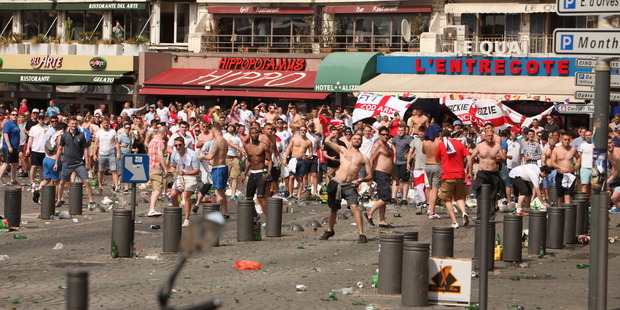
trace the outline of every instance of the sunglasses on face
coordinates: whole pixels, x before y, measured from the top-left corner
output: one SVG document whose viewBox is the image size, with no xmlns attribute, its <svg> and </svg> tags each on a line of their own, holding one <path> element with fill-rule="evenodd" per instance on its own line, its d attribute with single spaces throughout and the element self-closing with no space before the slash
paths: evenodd
<svg viewBox="0 0 620 310">
<path fill-rule="evenodd" d="M 175 147 L 182 147 L 185 145 L 183 144 L 174 144 Z"/>
<path fill-rule="evenodd" d="M 10 114 L 10 116 L 17 116 L 17 114 Z"/>
<path fill-rule="evenodd" d="M 382 133 L 379 135 L 383 136 L 387 136 L 390 134 L 388 133 Z"/>
</svg>

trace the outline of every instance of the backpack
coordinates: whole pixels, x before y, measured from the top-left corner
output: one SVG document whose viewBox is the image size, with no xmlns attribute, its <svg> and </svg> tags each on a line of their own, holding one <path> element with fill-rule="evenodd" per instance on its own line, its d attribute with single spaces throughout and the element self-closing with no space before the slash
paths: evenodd
<svg viewBox="0 0 620 310">
<path fill-rule="evenodd" d="M 55 155 L 57 151 L 54 145 L 53 147 L 51 143 L 52 139 L 50 136 L 50 139 L 46 140 L 45 145 L 45 150 L 48 155 Z"/>
</svg>

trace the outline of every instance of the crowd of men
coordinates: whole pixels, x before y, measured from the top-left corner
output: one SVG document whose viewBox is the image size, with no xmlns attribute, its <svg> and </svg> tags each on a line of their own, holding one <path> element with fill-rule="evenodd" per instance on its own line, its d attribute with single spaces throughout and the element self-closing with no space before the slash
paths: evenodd
<svg viewBox="0 0 620 310">
<path fill-rule="evenodd" d="M 498 130 L 489 123 L 482 127 L 466 126 L 460 121 L 437 123 L 416 107 L 405 120 L 398 115 L 377 115 L 375 120 L 352 123 L 351 111 L 319 106 L 306 113 L 299 112 L 293 103 L 285 107 L 262 103 L 250 109 L 246 102 L 235 102 L 230 108 L 195 106 L 193 102 L 164 104 L 163 100 L 135 109 L 128 101 L 119 115 L 109 114 L 105 105 L 86 115 L 65 115 L 51 99 L 46 110 L 30 109 L 25 98 L 17 109 L 1 111 L 3 131 L 1 177 L 10 169 L 8 185 L 18 185 L 17 177 L 28 178 L 33 190 L 33 200 L 38 203 L 41 186 L 48 184 L 56 185 L 56 205 L 61 206 L 66 183 L 78 179 L 84 182 L 90 205 L 95 205 L 93 190 L 101 193 L 104 175 L 108 173 L 112 175 L 111 191 L 128 191 L 128 185 L 121 182 L 122 156 L 131 153 L 148 154 L 151 195 L 148 216 L 161 216 L 157 208 L 157 200 L 167 196 L 174 207 L 183 204 L 185 219 L 182 226 L 189 225 L 190 215 L 212 190 L 225 218 L 229 218 L 227 201 L 255 197 L 265 214 L 267 197 L 277 195 L 287 199 L 317 198 L 322 187 L 328 193 L 329 224 L 321 239 L 326 240 L 335 235 L 336 216 L 344 200 L 354 215 L 360 243 L 368 242 L 364 232 L 364 217 L 370 225 L 375 226 L 374 214 L 378 213 L 378 227 L 392 227 L 386 220 L 386 204 L 428 204 L 427 216 L 431 220 L 438 219 L 437 206 L 444 204 L 455 229 L 469 223 L 466 202 L 468 194 L 473 193 L 479 198 L 483 184 L 490 185 L 492 217 L 499 203 L 516 202 L 516 213 L 524 214 L 533 199 L 545 205 L 568 202 L 576 187 L 588 193 L 592 179 L 593 156 L 592 131 L 580 127 L 571 132 L 560 129 L 553 116 L 534 121 L 528 128 L 514 127 Z M 613 184 L 620 173 L 620 114 L 610 123 L 609 156 L 613 169 L 606 183 Z M 366 196 L 375 197 L 366 213 L 359 203 Z M 559 201 L 549 201 L 550 184 L 555 184 Z M 620 203 L 620 187 L 612 195 L 613 203 Z M 97 179 L 97 186 L 91 189 L 89 181 Z M 238 190 L 245 183 L 245 194 Z M 457 219 L 455 209 L 460 213 L 461 221 Z"/>
</svg>

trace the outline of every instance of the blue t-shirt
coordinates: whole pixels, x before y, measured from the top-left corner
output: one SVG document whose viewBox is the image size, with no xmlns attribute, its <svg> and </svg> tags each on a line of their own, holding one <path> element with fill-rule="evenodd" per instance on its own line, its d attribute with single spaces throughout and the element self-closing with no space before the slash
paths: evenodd
<svg viewBox="0 0 620 310">
<path fill-rule="evenodd" d="M 508 144 L 506 140 L 507 139 L 501 138 L 501 149 L 506 152 L 507 152 L 508 148 Z M 500 164 L 500 168 L 504 168 L 502 167 L 506 166 L 506 162 L 501 162 Z"/>
<path fill-rule="evenodd" d="M 85 128 L 77 126 L 78 130 L 78 131 L 84 134 L 86 141 L 86 143 L 89 143 L 91 139 L 91 135 L 92 136 L 89 130 Z"/>
<path fill-rule="evenodd" d="M 20 129 L 18 125 L 14 122 L 10 120 L 4 124 L 3 129 L 3 134 L 8 133 L 9 138 L 11 146 L 14 150 L 17 150 L 19 146 L 20 134 Z M 4 134 L 3 136 L 3 142 L 2 147 L 8 149 L 8 147 L 6 139 L 4 139 Z"/>
<path fill-rule="evenodd" d="M 54 106 L 55 107 L 48 107 L 46 111 L 46 115 L 49 116 L 57 115 L 60 114 L 60 111 L 58 107 Z"/>
</svg>

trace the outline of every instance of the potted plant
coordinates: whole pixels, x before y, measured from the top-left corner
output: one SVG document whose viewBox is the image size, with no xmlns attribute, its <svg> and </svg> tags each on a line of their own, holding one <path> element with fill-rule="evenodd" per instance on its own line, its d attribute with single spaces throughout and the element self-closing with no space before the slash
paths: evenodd
<svg viewBox="0 0 620 310">
<path fill-rule="evenodd" d="M 98 55 L 111 56 L 121 55 L 123 52 L 123 47 L 121 44 L 121 40 L 113 35 L 111 35 L 109 39 L 105 39 L 99 40 L 98 45 L 98 52 L 97 50 Z"/>
<path fill-rule="evenodd" d="M 411 32 L 412 34 L 411 39 L 408 43 L 408 51 L 413 52 L 420 52 L 420 35 L 426 30 L 427 26 L 426 20 L 422 16 L 420 13 L 411 23 Z"/>
<path fill-rule="evenodd" d="M 149 41 L 149 37 L 142 35 L 138 35 L 137 37 L 130 39 L 126 40 L 123 44 L 123 55 L 132 56 L 138 56 L 140 52 L 145 52 L 149 50 L 147 44 Z"/>
<path fill-rule="evenodd" d="M 23 34 L 10 33 L 5 36 L 0 36 L 0 54 L 25 54 L 26 47 L 23 43 Z"/>
<path fill-rule="evenodd" d="M 334 14 L 326 14 L 323 27 L 322 35 L 320 38 L 320 53 L 330 53 L 334 51 L 332 50 L 338 46 L 337 39 L 336 35 L 337 35 L 338 24 L 336 18 Z"/>
<path fill-rule="evenodd" d="M 208 23 L 208 27 L 203 36 L 201 41 L 203 42 L 201 49 L 208 52 L 213 52 L 217 51 L 217 48 L 219 44 L 219 19 L 216 19 Z"/>
<path fill-rule="evenodd" d="M 97 43 L 99 34 L 98 32 L 79 32 L 78 35 L 78 43 L 80 43 L 76 45 L 76 55 L 98 55 L 98 47 Z"/>
<path fill-rule="evenodd" d="M 64 29 L 63 35 L 59 36 L 55 38 L 52 38 L 51 43 L 51 48 L 50 53 L 57 55 L 76 55 L 76 46 L 71 43 L 74 35 L 73 22 L 69 17 L 64 23 Z"/>
<path fill-rule="evenodd" d="M 30 42 L 30 52 L 28 53 L 35 55 L 48 55 L 50 52 L 51 45 L 50 44 L 50 39 L 44 34 L 39 34 L 35 36 L 34 36 L 29 40 Z"/>
</svg>

